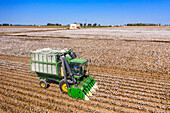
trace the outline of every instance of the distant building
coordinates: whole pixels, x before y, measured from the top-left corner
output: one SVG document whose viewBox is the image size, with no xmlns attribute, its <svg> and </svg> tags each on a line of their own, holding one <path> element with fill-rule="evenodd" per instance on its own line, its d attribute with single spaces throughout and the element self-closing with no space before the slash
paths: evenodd
<svg viewBox="0 0 170 113">
<path fill-rule="evenodd" d="M 80 24 L 70 24 L 70 29 L 80 29 Z"/>
</svg>

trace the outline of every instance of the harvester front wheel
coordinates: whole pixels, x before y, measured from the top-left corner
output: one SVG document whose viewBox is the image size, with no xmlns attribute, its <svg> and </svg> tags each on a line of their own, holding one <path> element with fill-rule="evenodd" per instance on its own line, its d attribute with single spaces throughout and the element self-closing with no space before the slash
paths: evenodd
<svg viewBox="0 0 170 113">
<path fill-rule="evenodd" d="M 59 85 L 60 89 L 63 93 L 67 93 L 67 89 L 66 82 L 64 79 L 60 81 Z"/>
<path fill-rule="evenodd" d="M 40 87 L 43 88 L 47 88 L 47 82 L 45 80 L 41 80 L 39 83 Z"/>
</svg>

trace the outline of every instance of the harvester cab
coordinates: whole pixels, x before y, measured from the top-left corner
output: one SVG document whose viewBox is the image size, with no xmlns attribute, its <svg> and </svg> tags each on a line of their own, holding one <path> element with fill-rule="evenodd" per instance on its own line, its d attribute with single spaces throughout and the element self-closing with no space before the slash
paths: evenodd
<svg viewBox="0 0 170 113">
<path fill-rule="evenodd" d="M 98 88 L 97 84 L 93 78 L 93 77 L 88 75 L 87 72 L 88 60 L 82 59 L 77 58 L 77 55 L 70 49 L 66 49 L 62 50 L 56 49 L 46 48 L 41 50 L 31 51 L 30 54 L 31 59 L 30 62 L 31 66 L 31 70 L 35 72 L 37 75 L 40 80 L 41 78 L 39 85 L 43 88 L 47 88 L 48 84 L 47 86 L 48 81 L 55 81 L 59 82 L 59 85 L 60 89 L 62 92 L 67 94 L 73 98 L 75 98 L 89 100 L 88 96 L 92 96 L 93 92 L 94 94 Z"/>
</svg>

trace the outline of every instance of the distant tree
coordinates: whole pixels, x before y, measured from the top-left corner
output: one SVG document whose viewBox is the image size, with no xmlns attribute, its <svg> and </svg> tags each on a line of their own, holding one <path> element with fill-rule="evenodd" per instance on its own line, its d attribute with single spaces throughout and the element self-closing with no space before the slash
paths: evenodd
<svg viewBox="0 0 170 113">
<path fill-rule="evenodd" d="M 94 27 L 97 26 L 97 23 L 94 23 L 93 25 Z"/>
<path fill-rule="evenodd" d="M 161 26 L 161 23 L 159 23 L 159 26 Z"/>
<path fill-rule="evenodd" d="M 56 26 L 59 26 L 58 22 L 57 24 L 56 22 Z"/>
<path fill-rule="evenodd" d="M 77 22 L 74 22 L 74 24 L 77 24 Z"/>
<path fill-rule="evenodd" d="M 109 25 L 109 27 L 112 27 L 112 25 Z"/>
<path fill-rule="evenodd" d="M 91 26 L 90 22 L 88 25 L 89 26 Z"/>
<path fill-rule="evenodd" d="M 97 25 L 100 26 L 100 24 Z"/>
<path fill-rule="evenodd" d="M 12 24 L 9 25 L 12 26 Z"/>
<path fill-rule="evenodd" d="M 50 23 L 47 23 L 47 26 L 52 26 L 54 24 Z"/>
<path fill-rule="evenodd" d="M 7 23 L 3 23 L 3 26 L 9 26 L 9 24 Z"/>
<path fill-rule="evenodd" d="M 1 24 L 0 24 L 1 27 L 3 25 Z"/>
<path fill-rule="evenodd" d="M 84 23 L 84 26 L 86 26 L 86 23 Z"/>
<path fill-rule="evenodd" d="M 83 26 L 82 22 L 81 24 L 80 22 L 80 26 Z"/>
<path fill-rule="evenodd" d="M 158 26 L 158 24 L 146 23 L 137 23 L 131 24 L 133 23 L 128 23 L 127 26 Z"/>
</svg>

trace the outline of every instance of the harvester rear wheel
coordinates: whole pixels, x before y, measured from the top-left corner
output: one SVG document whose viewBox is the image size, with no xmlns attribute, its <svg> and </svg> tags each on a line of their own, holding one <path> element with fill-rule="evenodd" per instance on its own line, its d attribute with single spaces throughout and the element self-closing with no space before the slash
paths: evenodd
<svg viewBox="0 0 170 113">
<path fill-rule="evenodd" d="M 67 89 L 66 82 L 64 79 L 60 81 L 59 85 L 60 89 L 63 93 L 67 93 Z"/>
<path fill-rule="evenodd" d="M 45 80 L 41 80 L 39 83 L 40 87 L 43 88 L 47 88 L 47 82 Z"/>
</svg>

